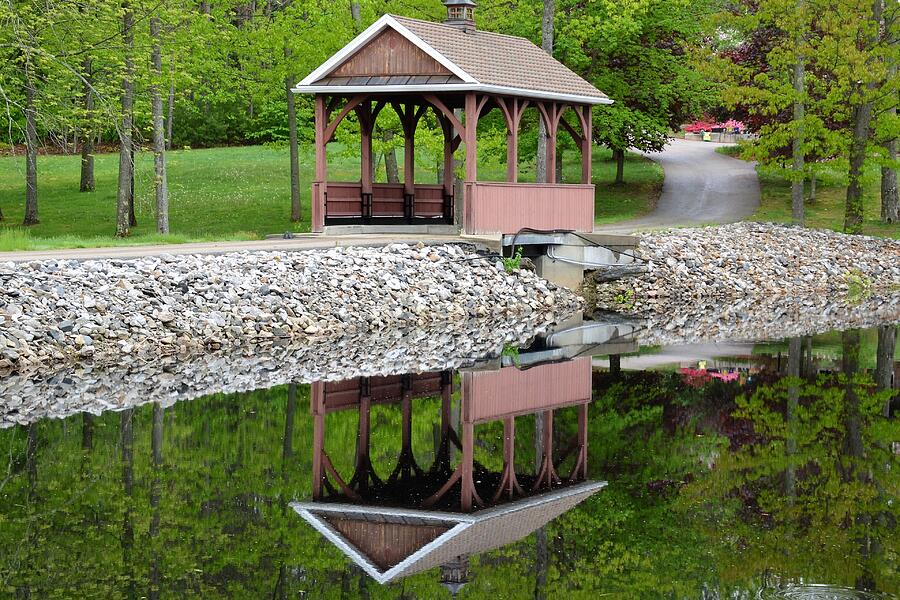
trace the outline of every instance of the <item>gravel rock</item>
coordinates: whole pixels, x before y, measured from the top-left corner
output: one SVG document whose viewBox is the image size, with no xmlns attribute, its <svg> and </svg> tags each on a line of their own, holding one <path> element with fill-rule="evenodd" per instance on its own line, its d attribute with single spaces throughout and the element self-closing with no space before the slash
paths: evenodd
<svg viewBox="0 0 900 600">
<path fill-rule="evenodd" d="M 129 364 L 135 360 L 156 360 L 163 356 L 201 355 L 208 350 L 246 348 L 282 339 L 300 342 L 336 341 L 346 336 L 408 330 L 449 323 L 462 332 L 480 320 L 505 327 L 522 322 L 529 329 L 564 317 L 581 307 L 581 300 L 574 294 L 551 284 L 524 270 L 510 274 L 495 268 L 496 259 L 477 255 L 469 245 L 415 246 L 396 244 L 378 248 L 355 247 L 299 252 L 245 252 L 216 255 L 155 256 L 136 260 L 46 261 L 0 264 L 0 339 L 14 352 L 3 355 L 18 372 L 40 365 L 62 365 L 89 359 L 94 365 Z"/>
<path fill-rule="evenodd" d="M 82 411 L 97 415 L 108 410 L 121 410 L 153 402 L 166 406 L 215 393 L 239 393 L 291 383 L 340 380 L 363 376 L 384 376 L 462 368 L 499 358 L 507 345 L 524 346 L 550 326 L 550 321 L 539 324 L 513 316 L 459 322 L 436 321 L 425 327 L 385 329 L 348 334 L 335 339 L 273 342 L 261 345 L 234 347 L 195 355 L 136 358 L 123 365 L 98 365 L 82 362 L 55 369 L 40 368 L 0 378 L 0 429 L 34 422 L 46 418 L 64 418 Z"/>
<path fill-rule="evenodd" d="M 900 293 L 900 241 L 764 223 L 738 223 L 716 227 L 682 229 L 644 234 L 639 243 L 639 254 L 647 260 L 645 273 L 632 279 L 598 284 L 595 302 L 599 308 L 622 311 L 672 325 L 673 318 L 684 321 L 688 329 L 699 329 L 698 315 L 704 315 L 708 319 L 733 319 L 750 310 L 767 324 L 783 318 L 796 321 L 802 314 L 806 319 L 827 318 L 823 305 L 852 307 L 877 296 L 887 300 Z"/>
</svg>

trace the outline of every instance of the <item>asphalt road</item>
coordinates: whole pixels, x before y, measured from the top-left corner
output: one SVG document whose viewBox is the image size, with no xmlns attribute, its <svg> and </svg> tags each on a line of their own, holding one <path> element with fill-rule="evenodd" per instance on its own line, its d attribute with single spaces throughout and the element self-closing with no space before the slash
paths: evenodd
<svg viewBox="0 0 900 600">
<path fill-rule="evenodd" d="M 665 178 L 660 199 L 654 211 L 647 215 L 633 220 L 597 227 L 596 231 L 609 232 L 628 232 L 636 230 L 691 225 L 718 224 L 739 221 L 752 215 L 760 204 L 759 182 L 753 163 L 733 158 L 718 153 L 714 150 L 723 144 L 672 139 L 662 152 L 644 154 L 664 167 Z"/>
</svg>

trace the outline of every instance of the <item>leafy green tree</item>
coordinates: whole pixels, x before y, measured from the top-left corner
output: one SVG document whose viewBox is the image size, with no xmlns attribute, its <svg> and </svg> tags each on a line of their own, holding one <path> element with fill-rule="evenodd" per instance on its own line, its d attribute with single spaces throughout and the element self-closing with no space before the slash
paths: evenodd
<svg viewBox="0 0 900 600">
<path fill-rule="evenodd" d="M 629 147 L 645 151 L 659 151 L 665 146 L 670 132 L 686 120 L 714 104 L 717 99 L 717 90 L 695 67 L 692 59 L 704 35 L 704 24 L 714 5 L 708 2 L 630 0 L 623 3 L 582 3 L 571 0 L 561 1 L 558 10 L 569 17 L 562 25 L 557 36 L 558 57 L 612 98 L 616 103 L 595 110 L 596 140 L 614 150 L 617 165 L 616 182 L 622 184 L 625 152 Z"/>
</svg>

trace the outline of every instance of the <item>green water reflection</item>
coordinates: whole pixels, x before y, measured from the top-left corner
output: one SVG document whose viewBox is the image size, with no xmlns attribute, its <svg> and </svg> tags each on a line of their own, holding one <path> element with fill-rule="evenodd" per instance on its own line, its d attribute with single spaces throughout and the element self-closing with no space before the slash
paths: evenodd
<svg viewBox="0 0 900 600">
<path fill-rule="evenodd" d="M 851 332 L 757 347 L 753 370 L 732 381 L 687 375 L 669 367 L 650 371 L 595 372 L 589 418 L 588 478 L 609 480 L 608 487 L 526 539 L 472 558 L 470 582 L 459 593 L 460 598 L 697 598 L 756 597 L 803 584 L 822 584 L 894 595 L 900 593 L 900 423 L 890 416 L 894 364 L 892 353 L 876 352 L 880 332 Z M 313 425 L 308 384 L 235 395 L 215 395 L 165 408 L 149 405 L 119 413 L 74 416 L 0 431 L 0 596 L 16 598 L 171 598 L 194 597 L 268 598 L 447 598 L 433 570 L 382 587 L 373 581 L 287 506 L 291 500 L 311 498 Z M 375 406 L 372 415 L 372 463 L 382 478 L 391 472 L 400 449 L 401 417 L 397 406 Z M 329 415 L 326 449 L 340 472 L 352 471 L 359 414 L 351 411 Z M 435 429 L 440 423 L 440 398 L 416 400 L 411 436 L 417 464 L 429 466 L 435 455 Z M 477 461 L 499 469 L 503 442 L 501 422 L 475 427 Z M 534 463 L 534 417 L 517 421 L 516 461 L 525 467 Z M 560 439 L 577 428 L 577 412 L 561 411 L 556 425 Z"/>
</svg>

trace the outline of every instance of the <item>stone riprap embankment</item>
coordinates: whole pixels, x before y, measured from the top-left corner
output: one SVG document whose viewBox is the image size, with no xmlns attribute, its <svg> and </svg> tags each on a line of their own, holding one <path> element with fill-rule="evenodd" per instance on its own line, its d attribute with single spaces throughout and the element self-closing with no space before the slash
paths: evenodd
<svg viewBox="0 0 900 600">
<path fill-rule="evenodd" d="M 823 302 L 841 302 L 850 307 L 874 296 L 889 297 L 900 293 L 900 241 L 763 223 L 739 223 L 717 227 L 683 229 L 643 234 L 637 252 L 647 260 L 647 272 L 632 279 L 598 285 L 596 302 L 599 307 L 645 316 L 666 315 L 664 326 L 677 327 L 679 318 L 695 313 L 694 307 L 703 306 L 705 310 L 722 313 L 741 305 L 760 303 L 771 321 L 814 310 Z"/>
<path fill-rule="evenodd" d="M 213 350 L 265 345 L 280 340 L 319 345 L 350 335 L 451 323 L 462 333 L 474 327 L 473 322 L 484 321 L 499 329 L 521 323 L 530 329 L 566 316 L 581 306 L 579 297 L 524 270 L 509 274 L 498 261 L 458 245 L 418 246 L 395 244 L 380 248 L 355 247 L 301 252 L 271 252 L 151 257 L 135 260 L 51 261 L 0 264 L 0 373 L 24 370 L 31 366 L 90 360 L 93 364 L 129 363 L 135 360 L 156 360 L 163 356 L 197 354 Z"/>
<path fill-rule="evenodd" d="M 271 344 L 225 349 L 184 357 L 175 355 L 146 360 L 135 359 L 120 365 L 71 364 L 55 369 L 41 368 L 0 378 L 0 428 L 32 423 L 44 418 L 63 418 L 82 412 L 96 414 L 133 408 L 150 402 L 166 406 L 216 393 L 239 393 L 286 384 L 427 372 L 470 367 L 497 359 L 508 346 L 525 346 L 552 324 L 548 322 L 536 326 L 533 322 L 511 318 L 437 322 L 427 327 L 401 328 L 351 334 L 324 343 L 310 345 L 277 340 Z"/>
</svg>

